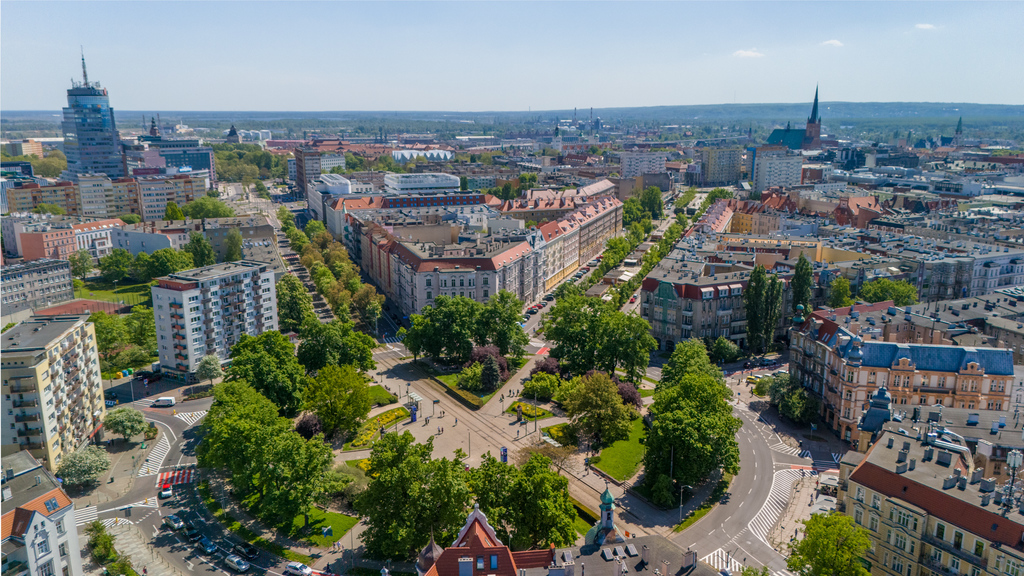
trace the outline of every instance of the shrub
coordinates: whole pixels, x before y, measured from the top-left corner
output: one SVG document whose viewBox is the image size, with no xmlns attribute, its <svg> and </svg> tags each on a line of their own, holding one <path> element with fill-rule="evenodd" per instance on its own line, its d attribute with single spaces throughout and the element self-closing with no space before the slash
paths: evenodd
<svg viewBox="0 0 1024 576">
<path fill-rule="evenodd" d="M 501 377 L 501 381 L 506 381 L 509 377 L 508 365 L 507 361 L 500 353 L 497 347 L 493 345 L 476 347 L 472 350 L 469 361 L 464 364 L 462 368 L 468 368 L 477 363 L 483 364 L 487 357 L 492 357 L 497 361 Z"/>
<path fill-rule="evenodd" d="M 618 392 L 625 404 L 632 404 L 639 410 L 642 406 L 642 400 L 639 391 L 633 384 L 626 382 L 618 382 Z"/>
<path fill-rule="evenodd" d="M 530 376 L 532 377 L 539 373 L 544 373 L 558 376 L 560 373 L 560 369 L 558 360 L 549 356 L 543 360 L 535 364 L 535 366 L 531 369 Z"/>
<path fill-rule="evenodd" d="M 668 475 L 664 474 L 658 474 L 654 479 L 651 485 L 650 495 L 653 502 L 657 505 L 663 507 L 670 507 L 674 502 L 672 486 L 672 482 Z"/>
<path fill-rule="evenodd" d="M 481 371 L 481 386 L 484 391 L 489 392 L 494 390 L 500 385 L 501 379 L 501 375 L 498 363 L 492 355 L 483 360 Z"/>
<path fill-rule="evenodd" d="M 144 433 L 144 439 L 148 441 L 156 438 L 158 434 L 158 429 L 154 424 L 150 424 Z"/>
<path fill-rule="evenodd" d="M 311 439 L 318 434 L 323 433 L 322 424 L 319 418 L 314 413 L 306 412 L 300 416 L 295 425 L 295 429 L 298 434 L 307 440 Z"/>
<path fill-rule="evenodd" d="M 523 390 L 520 396 L 526 398 L 534 398 L 538 400 L 551 400 L 557 393 L 563 381 L 556 375 L 543 372 L 535 375 L 528 381 L 524 383 Z"/>
<path fill-rule="evenodd" d="M 479 362 L 468 367 L 464 368 L 457 378 L 457 387 L 474 392 L 478 392 L 482 390 L 482 366 Z"/>
</svg>

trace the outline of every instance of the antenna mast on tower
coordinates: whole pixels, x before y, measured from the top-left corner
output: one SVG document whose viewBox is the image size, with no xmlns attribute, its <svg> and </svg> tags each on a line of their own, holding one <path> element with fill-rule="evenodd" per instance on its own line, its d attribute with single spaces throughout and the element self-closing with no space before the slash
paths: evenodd
<svg viewBox="0 0 1024 576">
<path fill-rule="evenodd" d="M 89 83 L 87 74 L 86 63 L 84 57 L 84 47 L 80 46 L 82 64 L 83 82 L 85 87 L 89 87 Z"/>
</svg>

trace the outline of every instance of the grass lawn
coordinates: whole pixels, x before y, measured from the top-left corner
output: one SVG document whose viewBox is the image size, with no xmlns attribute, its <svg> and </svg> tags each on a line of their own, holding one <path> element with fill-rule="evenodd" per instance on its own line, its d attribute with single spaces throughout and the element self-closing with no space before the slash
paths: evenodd
<svg viewBox="0 0 1024 576">
<path fill-rule="evenodd" d="M 517 414 L 517 406 L 523 406 L 523 417 L 530 420 L 537 419 L 543 419 L 554 416 L 551 412 L 543 408 L 535 406 L 531 404 L 523 402 L 515 402 L 505 411 L 510 414 Z"/>
<path fill-rule="evenodd" d="M 681 532 L 695 523 L 701 518 L 710 512 L 719 501 L 728 489 L 733 478 L 731 474 L 725 473 L 715 489 L 706 501 L 683 520 L 683 522 L 675 526 L 673 532 Z"/>
<path fill-rule="evenodd" d="M 397 402 L 397 397 L 392 394 L 380 385 L 369 386 L 370 397 L 371 401 L 371 405 L 385 405 Z"/>
<path fill-rule="evenodd" d="M 659 384 L 659 381 L 645 375 L 644 377 L 643 375 L 643 379 L 651 383 L 656 385 Z"/>
<path fill-rule="evenodd" d="M 369 448 L 372 443 L 379 435 L 379 428 L 382 426 L 387 429 L 395 425 L 395 421 L 400 422 L 410 417 L 410 411 L 404 407 L 397 407 L 380 414 L 365 422 L 360 428 L 353 439 L 346 443 L 343 447 L 343 451 L 363 449 Z"/>
<path fill-rule="evenodd" d="M 84 288 L 74 291 L 77 298 L 114 302 L 124 301 L 127 305 L 142 305 L 151 306 L 151 283 L 133 283 L 128 279 L 116 285 L 97 279 L 85 282 Z"/>
<path fill-rule="evenodd" d="M 625 481 L 632 477 L 638 469 L 644 454 L 644 448 L 641 441 L 646 432 L 642 417 L 633 421 L 629 436 L 626 440 L 616 441 L 610 446 L 602 450 L 599 456 L 600 460 L 593 465 L 618 481 Z"/>
<path fill-rule="evenodd" d="M 435 377 L 449 388 L 472 404 L 479 408 L 486 404 L 498 391 L 498 389 L 486 395 L 481 396 L 471 391 L 460 388 L 457 384 L 459 373 L 449 374 L 435 374 Z"/>
<path fill-rule="evenodd" d="M 638 390 L 641 397 L 649 397 L 654 395 L 656 389 L 652 389 L 642 388 Z"/>
<path fill-rule="evenodd" d="M 309 556 L 297 553 L 276 543 L 266 540 L 251 530 L 244 526 L 232 516 L 226 512 L 212 496 L 209 490 L 208 485 L 205 481 L 199 484 L 199 491 L 205 505 L 210 512 L 230 531 L 245 541 L 257 547 L 288 560 L 311 564 L 314 560 Z"/>
<path fill-rule="evenodd" d="M 300 538 L 316 546 L 328 548 L 358 523 L 359 518 L 339 513 L 321 510 L 315 507 L 309 514 L 309 526 L 305 526 L 305 519 L 303 515 L 297 515 L 293 520 L 290 536 L 294 538 Z M 327 536 L 322 536 L 322 529 L 328 526 L 332 528 L 334 534 Z"/>
<path fill-rule="evenodd" d="M 558 443 L 564 446 L 570 446 L 574 444 L 573 440 L 570 436 L 568 428 L 569 428 L 568 422 L 556 425 L 542 428 L 542 431 Z"/>
<path fill-rule="evenodd" d="M 599 515 L 589 508 L 570 496 L 570 502 L 573 504 L 576 514 L 573 520 L 574 527 L 580 535 L 584 535 L 599 521 Z"/>
</svg>

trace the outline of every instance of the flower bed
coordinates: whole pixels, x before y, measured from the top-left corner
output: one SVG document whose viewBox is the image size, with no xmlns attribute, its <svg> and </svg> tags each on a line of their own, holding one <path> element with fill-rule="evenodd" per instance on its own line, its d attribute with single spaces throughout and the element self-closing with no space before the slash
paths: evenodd
<svg viewBox="0 0 1024 576">
<path fill-rule="evenodd" d="M 359 449 L 368 446 L 376 437 L 381 427 L 386 429 L 391 425 L 398 421 L 404 420 L 410 416 L 409 410 L 404 407 L 399 407 L 387 411 L 367 421 L 360 429 L 356 435 L 349 443 L 345 445 L 345 449 Z"/>
</svg>

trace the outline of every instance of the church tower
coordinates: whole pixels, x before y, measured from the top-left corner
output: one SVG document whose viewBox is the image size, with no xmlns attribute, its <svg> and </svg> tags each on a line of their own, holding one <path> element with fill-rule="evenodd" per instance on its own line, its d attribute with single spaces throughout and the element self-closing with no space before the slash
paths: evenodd
<svg viewBox="0 0 1024 576">
<path fill-rule="evenodd" d="M 819 111 L 818 86 L 816 86 L 815 94 L 811 113 L 807 121 L 804 139 L 802 149 L 819 149 L 821 146 L 821 121 Z"/>
<path fill-rule="evenodd" d="M 962 117 L 960 117 L 956 128 L 954 136 L 950 144 L 953 147 L 959 147 L 963 146 L 962 125 Z"/>
</svg>

